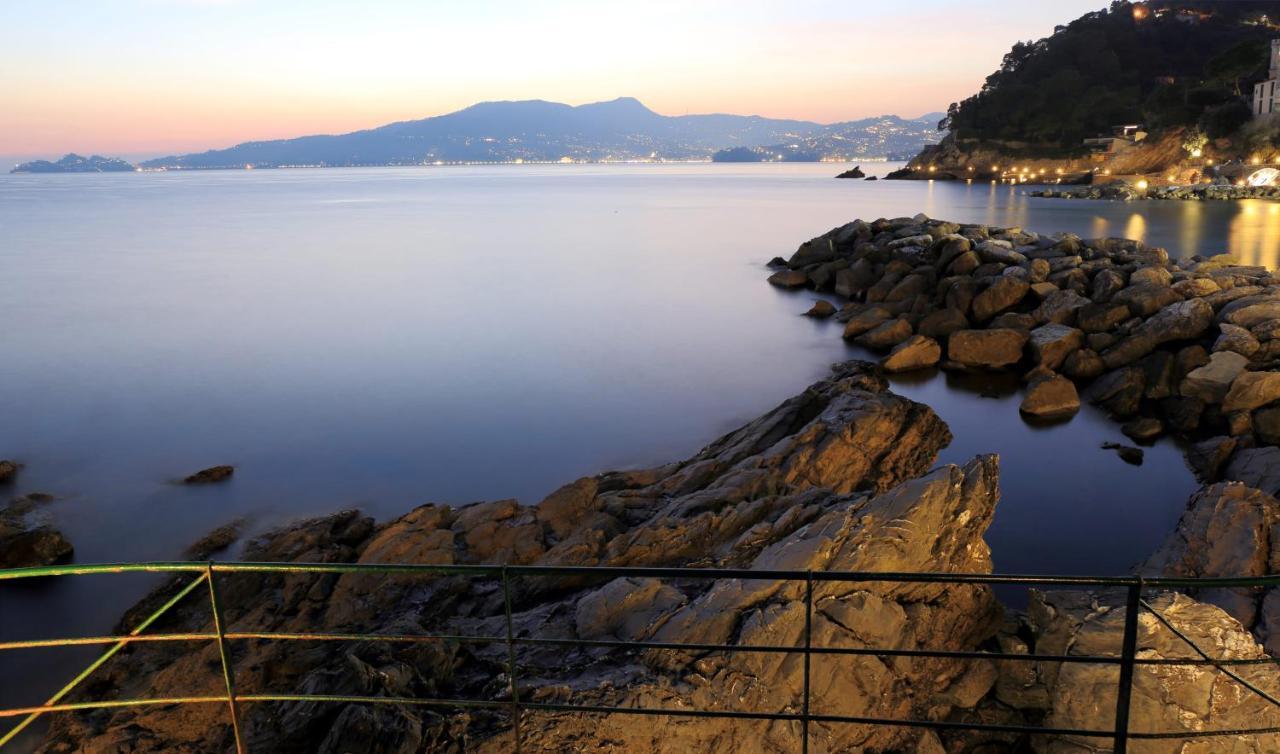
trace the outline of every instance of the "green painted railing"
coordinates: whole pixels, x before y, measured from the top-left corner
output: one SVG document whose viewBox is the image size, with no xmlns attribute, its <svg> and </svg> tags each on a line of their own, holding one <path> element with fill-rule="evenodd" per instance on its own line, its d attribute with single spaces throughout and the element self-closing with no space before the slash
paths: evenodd
<svg viewBox="0 0 1280 754">
<path fill-rule="evenodd" d="M 801 724 L 801 751 L 808 752 L 810 723 L 871 725 L 1112 739 L 1114 753 L 1126 754 L 1130 739 L 1183 739 L 1280 734 L 1280 727 L 1199 731 L 1129 731 L 1129 715 L 1134 672 L 1138 665 L 1211 666 L 1278 708 L 1280 700 L 1230 670 L 1230 666 L 1276 664 L 1272 658 L 1228 659 L 1210 657 L 1142 598 L 1145 589 L 1258 588 L 1280 586 L 1280 576 L 1229 578 L 1162 578 L 923 573 L 805 571 L 692 568 L 311 563 L 153 562 L 38 567 L 0 570 L 0 582 L 39 578 L 132 573 L 193 574 L 194 578 L 124 636 L 97 636 L 0 642 L 0 651 L 104 644 L 108 649 L 40 706 L 0 709 L 0 719 L 21 718 L 0 739 L 2 749 L 44 714 L 160 705 L 225 704 L 238 753 L 246 753 L 240 709 L 245 703 L 302 702 L 509 709 L 515 752 L 522 750 L 521 717 L 523 711 L 570 712 L 787 721 Z M 1124 589 L 1126 597 L 1125 625 L 1119 654 L 1091 656 L 812 646 L 813 584 L 822 582 L 860 583 L 879 582 L 1070 587 Z M 809 710 L 812 655 L 851 655 L 1105 664 L 1119 666 L 1115 723 L 1111 729 L 1084 729 L 819 714 Z M 512 576 L 590 576 L 601 580 L 620 577 L 711 580 L 732 579 L 795 581 L 804 582 L 805 626 L 802 646 L 737 645 L 610 640 L 557 639 L 516 636 L 512 622 Z M 216 576 L 227 573 L 296 574 L 456 575 L 501 580 L 506 636 L 478 636 L 232 631 L 225 626 Z M 702 652 L 803 654 L 802 700 L 798 711 L 741 711 L 627 707 L 523 701 L 519 696 L 517 647 L 546 646 L 679 650 Z M 299 694 L 238 693 L 228 644 L 243 640 L 506 644 L 509 701 L 461 699 Z M 151 642 L 217 642 L 225 691 L 222 695 L 68 702 L 62 701 L 88 677 L 127 645 Z M 145 634 L 146 629 L 203 584 L 207 586 L 212 617 L 212 632 Z M 1200 659 L 1137 658 L 1138 615 L 1145 610 L 1194 650 Z"/>
</svg>

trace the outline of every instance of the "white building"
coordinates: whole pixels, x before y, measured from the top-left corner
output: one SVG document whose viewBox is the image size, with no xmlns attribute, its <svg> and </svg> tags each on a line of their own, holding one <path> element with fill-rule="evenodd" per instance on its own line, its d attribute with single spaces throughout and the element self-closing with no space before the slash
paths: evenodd
<svg viewBox="0 0 1280 754">
<path fill-rule="evenodd" d="M 1280 112 L 1280 99 L 1277 99 L 1277 82 L 1280 78 L 1280 39 L 1271 40 L 1269 72 L 1268 80 L 1255 84 L 1253 98 L 1253 113 L 1255 117 L 1265 116 Z"/>
</svg>

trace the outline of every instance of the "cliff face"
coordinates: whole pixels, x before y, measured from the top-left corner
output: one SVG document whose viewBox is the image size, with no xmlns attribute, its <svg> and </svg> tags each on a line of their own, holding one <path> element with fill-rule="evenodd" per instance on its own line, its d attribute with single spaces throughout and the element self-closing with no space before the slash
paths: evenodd
<svg viewBox="0 0 1280 754">
<path fill-rule="evenodd" d="M 990 571 L 989 551 L 982 539 L 998 499 L 997 462 L 991 457 L 928 471 L 951 434 L 931 409 L 891 393 L 871 366 L 852 362 L 767 414 L 718 440 L 687 461 L 644 471 L 611 473 L 576 481 L 529 508 L 507 500 L 461 507 L 426 505 L 380 527 L 354 511 L 309 521 L 251 542 L 245 559 L 277 561 L 706 566 L 821 570 Z M 604 584 L 550 577 L 521 579 L 515 589 L 514 626 L 517 636 L 743 644 L 803 644 L 803 584 L 753 580 L 677 581 L 618 579 Z M 459 577 L 273 576 L 220 576 L 229 630 L 427 633 L 501 637 L 505 631 L 501 590 L 491 581 Z M 780 711 L 800 710 L 801 656 L 539 647 L 519 651 L 522 698 L 573 703 Z M 499 644 L 292 643 L 255 641 L 234 648 L 237 691 L 501 699 L 506 692 L 506 646 Z M 460 715 L 445 708 L 260 703 L 243 705 L 244 731 L 251 750 L 281 752 L 395 752 L 510 751 L 507 715 L 482 710 Z M 995 634 L 998 606 L 985 586 L 821 583 L 814 588 L 814 644 L 853 647 L 972 649 Z M 994 681 L 994 674 L 953 659 L 897 661 L 861 656 L 816 658 L 812 707 L 827 714 L 936 718 L 977 700 Z M 798 723 L 526 712 L 525 751 L 679 751 L 766 752 L 799 750 Z M 60 716 L 42 752 L 188 752 L 224 750 L 231 741 L 225 706 L 194 705 Z M 215 646 L 175 646 L 128 649 L 97 673 L 89 697 L 220 693 Z M 941 751 L 934 733 L 910 729 L 815 725 L 816 751 Z M 196 630 L 208 624 L 207 609 L 197 599 L 155 630 Z"/>
</svg>

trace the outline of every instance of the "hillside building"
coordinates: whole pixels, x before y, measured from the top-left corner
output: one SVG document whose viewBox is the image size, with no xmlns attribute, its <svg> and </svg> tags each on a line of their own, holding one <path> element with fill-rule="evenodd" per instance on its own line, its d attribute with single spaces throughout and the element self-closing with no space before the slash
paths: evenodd
<svg viewBox="0 0 1280 754">
<path fill-rule="evenodd" d="M 1280 102 L 1277 98 L 1277 82 L 1280 78 L 1280 39 L 1271 39 L 1269 73 L 1267 80 L 1255 84 L 1253 98 L 1253 111 L 1254 117 L 1260 117 L 1269 116 L 1280 111 Z"/>
</svg>

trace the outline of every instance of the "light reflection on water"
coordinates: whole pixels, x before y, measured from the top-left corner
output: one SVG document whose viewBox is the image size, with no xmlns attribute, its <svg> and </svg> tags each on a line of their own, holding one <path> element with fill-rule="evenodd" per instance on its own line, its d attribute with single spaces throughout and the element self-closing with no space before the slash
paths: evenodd
<svg viewBox="0 0 1280 754">
<path fill-rule="evenodd" d="M 63 497 L 52 508 L 84 562 L 174 558 L 196 537 L 236 516 L 252 516 L 258 525 L 357 504 L 384 519 L 427 501 L 460 502 L 513 496 L 529 503 L 578 475 L 686 457 L 718 434 L 766 410 L 822 375 L 828 362 L 862 355 L 841 343 L 837 325 L 801 318 L 815 296 L 779 292 L 764 284 L 766 260 L 851 219 L 915 215 L 1091 236 L 1132 235 L 1181 255 L 1234 251 L 1247 263 L 1277 265 L 1280 206 L 1271 203 L 1117 202 L 1028 198 L 1023 187 L 983 184 L 833 180 L 840 165 L 547 166 L 0 177 L 0 262 L 5 272 L 0 307 L 7 349 L 0 365 L 0 454 L 29 462 L 15 495 L 40 489 Z M 978 452 L 1001 452 L 1004 498 L 987 540 L 1002 571 L 1113 573 L 1126 569 L 1166 535 L 1194 484 L 1172 443 L 1162 442 L 1139 470 L 1095 449 L 1100 440 L 1124 440 L 1115 425 L 1089 410 L 1059 429 L 1029 428 L 1018 419 L 1016 390 L 992 399 L 951 379 L 898 380 L 899 389 L 936 407 L 958 438 L 943 459 L 958 462 Z M 146 587 L 146 580 L 81 579 L 0 591 L 0 638 L 102 632 Z M 33 702 L 37 665 L 47 654 L 1 670 L 0 702 Z M 229 485 L 197 490 L 172 485 L 170 479 L 217 462 L 240 466 Z"/>
</svg>

